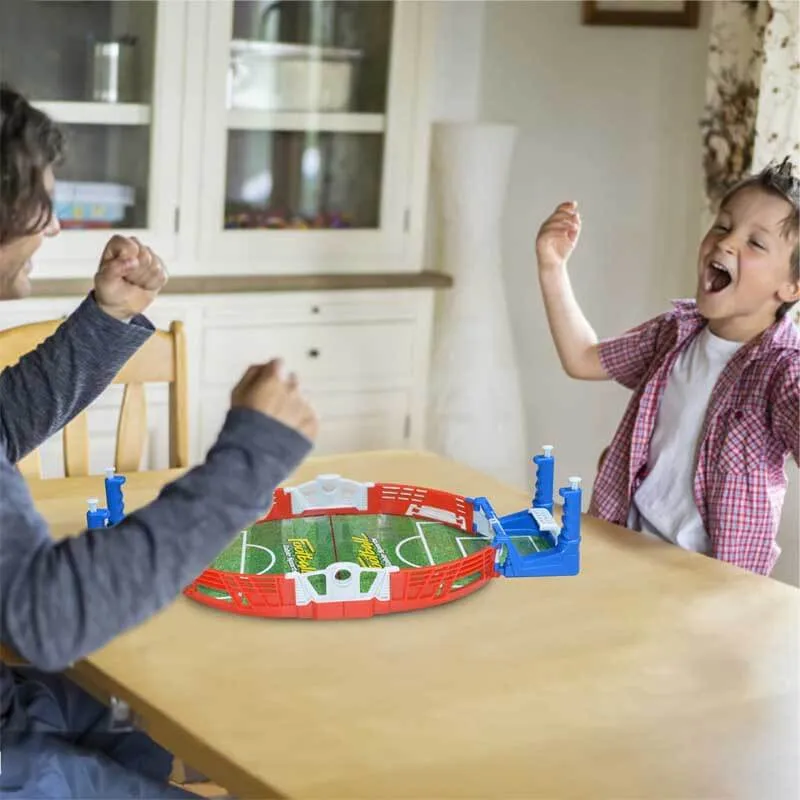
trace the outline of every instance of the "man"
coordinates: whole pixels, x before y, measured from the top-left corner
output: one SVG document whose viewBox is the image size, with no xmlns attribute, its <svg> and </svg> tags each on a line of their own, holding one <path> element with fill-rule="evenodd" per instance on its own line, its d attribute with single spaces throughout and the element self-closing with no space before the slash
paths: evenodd
<svg viewBox="0 0 800 800">
<path fill-rule="evenodd" d="M 275 487 L 309 454 L 318 424 L 293 375 L 283 378 L 279 363 L 251 367 L 233 392 L 231 407 L 218 439 L 203 463 L 163 490 L 155 501 L 110 529 L 91 530 L 55 543 L 35 507 L 15 463 L 57 431 L 95 399 L 154 330 L 142 314 L 168 280 L 160 259 L 138 240 L 114 236 L 105 248 L 94 281 L 94 289 L 51 338 L 17 364 L 0 371 L 0 639 L 32 665 L 14 670 L 0 663 L 0 717 L 1 747 L 0 797 L 49 798 L 187 797 L 187 793 L 167 784 L 172 757 L 140 731 L 115 732 L 109 712 L 58 672 L 164 607 L 223 550 L 238 531 L 268 510 Z M 7 86 L 0 86 L 0 300 L 27 296 L 32 257 L 46 238 L 60 231 L 52 209 L 53 169 L 62 156 L 61 136 L 55 124 Z"/>
</svg>

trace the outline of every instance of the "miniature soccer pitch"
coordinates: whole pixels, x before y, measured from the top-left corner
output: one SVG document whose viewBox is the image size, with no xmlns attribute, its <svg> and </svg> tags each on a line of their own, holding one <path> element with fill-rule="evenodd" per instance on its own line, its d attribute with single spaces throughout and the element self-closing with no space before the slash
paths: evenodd
<svg viewBox="0 0 800 800">
<path fill-rule="evenodd" d="M 252 526 L 243 532 L 216 558 L 211 567 L 218 570 L 232 573 L 258 575 L 315 572 L 337 562 L 355 563 L 362 567 L 379 569 L 389 566 L 410 569 L 442 564 L 466 557 L 491 545 L 486 539 L 437 522 L 390 515 L 320 515 L 263 522 Z M 517 550 L 521 555 L 553 548 L 552 541 L 542 536 L 512 537 Z M 213 597 L 227 597 L 224 593 L 201 587 L 201 591 Z M 370 584 L 374 579 L 374 574 L 361 574 L 361 581 Z M 324 587 L 324 576 L 310 576 L 312 584 L 318 578 Z M 362 592 L 370 587 L 362 585 Z"/>
</svg>

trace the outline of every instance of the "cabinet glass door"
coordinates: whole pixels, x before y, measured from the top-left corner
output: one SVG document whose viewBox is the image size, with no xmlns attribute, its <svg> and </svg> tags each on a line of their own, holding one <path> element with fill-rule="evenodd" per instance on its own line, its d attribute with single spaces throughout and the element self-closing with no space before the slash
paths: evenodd
<svg viewBox="0 0 800 800">
<path fill-rule="evenodd" d="M 32 103 L 60 123 L 65 136 L 66 158 L 56 169 L 55 208 L 64 233 L 43 249 L 51 255 L 80 259 L 85 251 L 97 255 L 97 245 L 117 230 L 164 234 L 169 228 L 169 210 L 156 198 L 164 193 L 154 186 L 153 176 L 164 177 L 158 165 L 177 158 L 168 151 L 170 141 L 156 134 L 156 81 L 159 43 L 182 12 L 181 5 L 148 0 L 95 0 L 89 3 L 72 0 L 2 0 L 2 23 L 0 27 L 0 68 L 4 80 L 23 93 Z M 170 87 L 172 73 L 181 67 L 158 63 L 161 87 Z"/>
<path fill-rule="evenodd" d="M 378 228 L 380 224 L 380 197 L 389 54 L 393 7 L 390 1 L 358 2 L 351 0 L 235 0 L 227 89 L 228 128 L 224 228 Z"/>
<path fill-rule="evenodd" d="M 413 32 L 414 3 L 398 3 L 388 0 L 235 0 L 223 5 L 213 4 L 209 52 L 209 63 L 215 76 L 209 90 L 219 105 L 207 113 L 207 152 L 220 152 L 221 171 L 206 183 L 209 191 L 203 228 L 209 237 L 217 237 L 210 250 L 251 261 L 260 257 L 252 234 L 269 235 L 269 255 L 299 261 L 303 258 L 345 258 L 349 247 L 369 247 L 374 254 L 381 250 L 376 237 L 396 234 L 401 223 L 403 198 L 391 189 L 407 158 L 405 137 L 395 129 L 407 120 L 412 89 L 397 84 L 407 79 L 413 59 L 408 47 L 408 33 Z M 219 59 L 225 63 L 225 74 L 220 73 Z"/>
</svg>

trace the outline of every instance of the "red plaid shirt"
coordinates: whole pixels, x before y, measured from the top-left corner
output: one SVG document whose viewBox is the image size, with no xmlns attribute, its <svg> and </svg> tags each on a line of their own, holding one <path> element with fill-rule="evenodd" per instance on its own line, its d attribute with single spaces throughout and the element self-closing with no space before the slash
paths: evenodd
<svg viewBox="0 0 800 800">
<path fill-rule="evenodd" d="M 785 461 L 788 452 L 800 463 L 800 335 L 787 314 L 760 336 L 744 345 L 729 361 L 713 389 L 697 448 L 694 499 L 711 542 L 711 556 L 757 573 L 769 574 L 780 553 L 776 538 L 787 484 Z M 676 301 L 672 310 L 618 337 L 600 342 L 600 360 L 611 377 L 634 392 L 595 482 L 589 513 L 620 525 L 626 525 L 632 497 L 646 475 L 650 441 L 654 430 L 660 401 L 675 361 L 706 323 L 693 301 Z"/>
</svg>

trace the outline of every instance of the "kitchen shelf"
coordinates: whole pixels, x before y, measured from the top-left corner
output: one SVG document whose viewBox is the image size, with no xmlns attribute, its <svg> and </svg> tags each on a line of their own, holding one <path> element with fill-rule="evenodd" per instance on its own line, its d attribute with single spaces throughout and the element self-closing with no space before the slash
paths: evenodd
<svg viewBox="0 0 800 800">
<path fill-rule="evenodd" d="M 230 109 L 227 113 L 227 126 L 228 130 L 285 131 L 317 131 L 359 133 L 383 133 L 385 129 L 385 115 L 365 113 L 303 112 L 280 112 L 243 109 Z"/>
<path fill-rule="evenodd" d="M 33 105 L 45 113 L 57 122 L 65 124 L 94 125 L 123 125 L 140 126 L 149 125 L 151 120 L 151 110 L 149 105 L 128 103 L 74 102 L 33 101 Z"/>
</svg>

